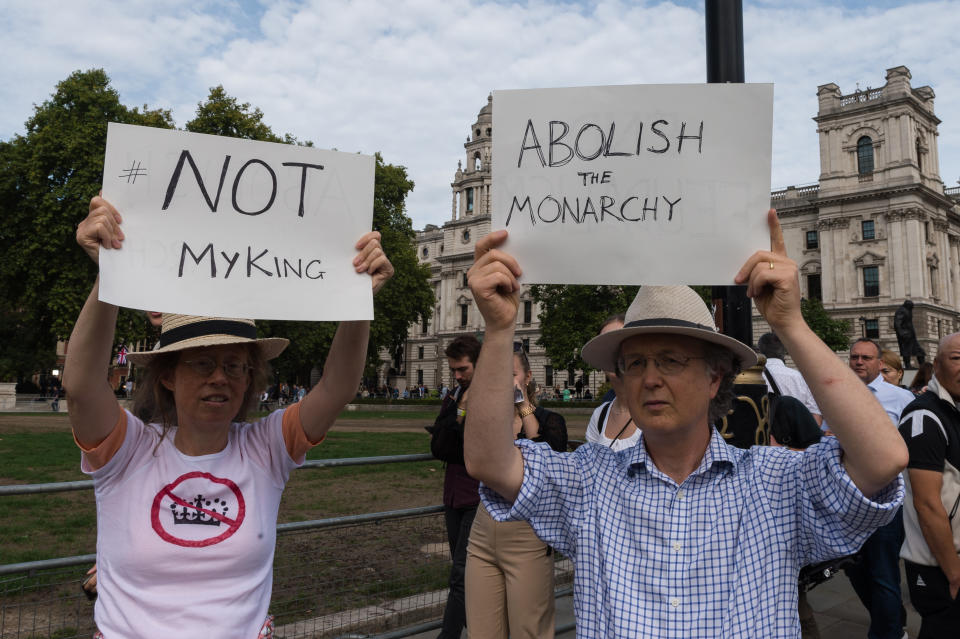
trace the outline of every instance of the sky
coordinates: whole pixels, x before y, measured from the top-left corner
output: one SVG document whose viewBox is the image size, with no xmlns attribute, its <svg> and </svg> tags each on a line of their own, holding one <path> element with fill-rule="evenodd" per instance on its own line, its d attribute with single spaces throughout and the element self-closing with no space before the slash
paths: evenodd
<svg viewBox="0 0 960 639">
<path fill-rule="evenodd" d="M 0 47 L 5 63 L 0 68 L 0 140 L 21 134 L 34 106 L 46 100 L 59 82 L 77 69 L 104 68 L 125 104 L 171 109 L 176 125 L 183 127 L 212 87 L 222 84 L 229 94 L 261 109 L 274 132 L 312 141 L 319 147 L 371 154 L 379 151 L 388 163 L 405 166 L 416 185 L 406 204 L 416 229 L 451 218 L 451 181 L 464 152 L 463 144 L 490 91 L 500 89 L 652 83 L 700 83 L 706 80 L 703 2 L 533 0 L 528 2 L 457 0 L 318 0 L 259 2 L 252 0 L 61 0 L 4 0 L 0 5 Z M 745 76 L 748 82 L 773 82 L 775 90 L 771 188 L 815 183 L 819 175 L 819 148 L 816 130 L 817 86 L 833 82 L 844 93 L 884 86 L 886 69 L 902 65 L 911 69 L 913 87 L 931 86 L 936 94 L 941 178 L 949 188 L 960 181 L 960 76 L 956 73 L 960 38 L 960 1 L 902 2 L 895 1 L 743 0 Z"/>
</svg>

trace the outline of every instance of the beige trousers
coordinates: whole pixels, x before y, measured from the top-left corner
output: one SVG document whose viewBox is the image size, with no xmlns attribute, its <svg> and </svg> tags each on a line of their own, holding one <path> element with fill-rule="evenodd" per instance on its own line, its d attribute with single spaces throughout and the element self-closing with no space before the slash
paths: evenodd
<svg viewBox="0 0 960 639">
<path fill-rule="evenodd" d="M 529 639 L 552 638 L 554 634 L 554 565 L 552 553 L 548 554 L 548 546 L 537 537 L 527 522 L 495 522 L 481 503 L 475 517 L 468 544 L 465 581 L 467 639 Z"/>
</svg>

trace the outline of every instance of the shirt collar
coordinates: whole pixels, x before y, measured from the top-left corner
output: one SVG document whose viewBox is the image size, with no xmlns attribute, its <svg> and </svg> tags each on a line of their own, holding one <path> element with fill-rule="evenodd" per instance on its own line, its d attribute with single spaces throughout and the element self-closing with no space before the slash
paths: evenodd
<svg viewBox="0 0 960 639">
<path fill-rule="evenodd" d="M 933 374 L 927 385 L 928 390 L 935 393 L 941 399 L 960 409 L 960 402 L 955 401 L 946 389 L 941 386 L 935 376 Z"/>
<path fill-rule="evenodd" d="M 716 428 L 711 427 L 711 436 L 708 446 L 698 467 L 691 475 L 701 474 L 715 467 L 724 467 L 736 468 L 738 459 L 735 453 L 735 448 L 725 442 L 722 436 Z M 638 471 L 647 468 L 649 457 L 645 447 L 645 440 L 641 429 L 640 439 L 637 445 L 630 449 L 630 455 L 627 465 L 627 474 L 631 476 Z"/>
<path fill-rule="evenodd" d="M 883 374 L 878 374 L 878 376 L 872 381 L 867 384 L 867 385 L 872 391 L 876 392 L 881 389 L 881 385 L 884 381 L 882 375 Z"/>
</svg>

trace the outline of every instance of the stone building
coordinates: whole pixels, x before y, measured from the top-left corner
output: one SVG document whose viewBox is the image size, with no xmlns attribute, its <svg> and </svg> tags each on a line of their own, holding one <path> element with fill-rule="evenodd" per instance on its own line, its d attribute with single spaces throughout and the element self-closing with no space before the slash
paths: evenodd
<svg viewBox="0 0 960 639">
<path fill-rule="evenodd" d="M 832 317 L 850 321 L 852 338 L 866 336 L 878 340 L 883 347 L 899 352 L 893 325 L 894 313 L 907 298 L 914 302 L 913 320 L 920 344 L 931 359 L 942 336 L 960 329 L 960 187 L 945 188 L 940 176 L 937 141 L 939 120 L 934 113 L 934 91 L 928 86 L 912 88 L 910 71 L 903 66 L 887 69 L 884 87 L 856 91 L 846 95 L 833 82 L 818 87 L 817 133 L 819 137 L 821 173 L 817 184 L 789 188 L 771 193 L 772 206 L 778 209 L 789 254 L 799 264 L 803 296 L 819 298 Z M 756 314 L 754 335 L 767 330 Z"/>
<path fill-rule="evenodd" d="M 771 193 L 771 205 L 779 211 L 789 255 L 799 263 L 803 296 L 819 298 L 832 317 L 851 321 L 851 339 L 861 335 L 873 337 L 885 348 L 898 351 L 893 325 L 894 314 L 906 298 L 914 301 L 913 320 L 921 346 L 932 357 L 940 337 L 960 328 L 960 187 L 945 188 L 939 173 L 937 142 L 939 120 L 934 113 L 934 91 L 928 86 L 912 88 L 910 70 L 902 66 L 887 70 L 885 86 L 844 95 L 834 83 L 818 86 L 819 109 L 815 119 L 819 136 L 821 172 L 818 183 L 788 188 Z M 451 379 L 443 349 L 452 338 L 463 333 L 482 334 L 482 322 L 466 282 L 466 273 L 471 265 L 474 242 L 490 230 L 492 103 L 489 96 L 464 144 L 465 153 L 453 180 L 451 218 L 441 228 L 430 224 L 417 234 L 418 256 L 430 266 L 436 301 L 433 320 L 411 328 L 397 385 L 423 383 L 432 389 Z M 547 386 L 572 387 L 575 379 L 565 371 L 554 372 L 537 341 L 539 330 L 537 305 L 523 287 L 516 337 L 528 345 L 536 381 Z M 754 338 L 769 330 L 758 314 L 754 315 Z M 592 389 L 604 380 L 595 372 L 589 380 Z"/>
</svg>

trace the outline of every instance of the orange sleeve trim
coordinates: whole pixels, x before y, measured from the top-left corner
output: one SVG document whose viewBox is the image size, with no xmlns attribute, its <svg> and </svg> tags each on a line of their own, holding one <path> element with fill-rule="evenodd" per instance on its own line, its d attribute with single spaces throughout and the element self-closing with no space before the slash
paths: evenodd
<svg viewBox="0 0 960 639">
<path fill-rule="evenodd" d="M 300 417 L 300 402 L 297 402 L 285 410 L 282 419 L 282 428 L 283 436 L 288 453 L 293 460 L 297 461 L 301 460 L 310 449 L 323 441 L 325 435 L 315 442 L 308 439 L 304 431 Z"/>
<path fill-rule="evenodd" d="M 83 453 L 92 470 L 98 470 L 107 464 L 121 447 L 125 438 L 127 422 L 127 413 L 121 408 L 117 422 L 108 436 L 98 444 L 89 448 L 82 445 L 77 439 L 74 432 L 74 441 Z"/>
</svg>

